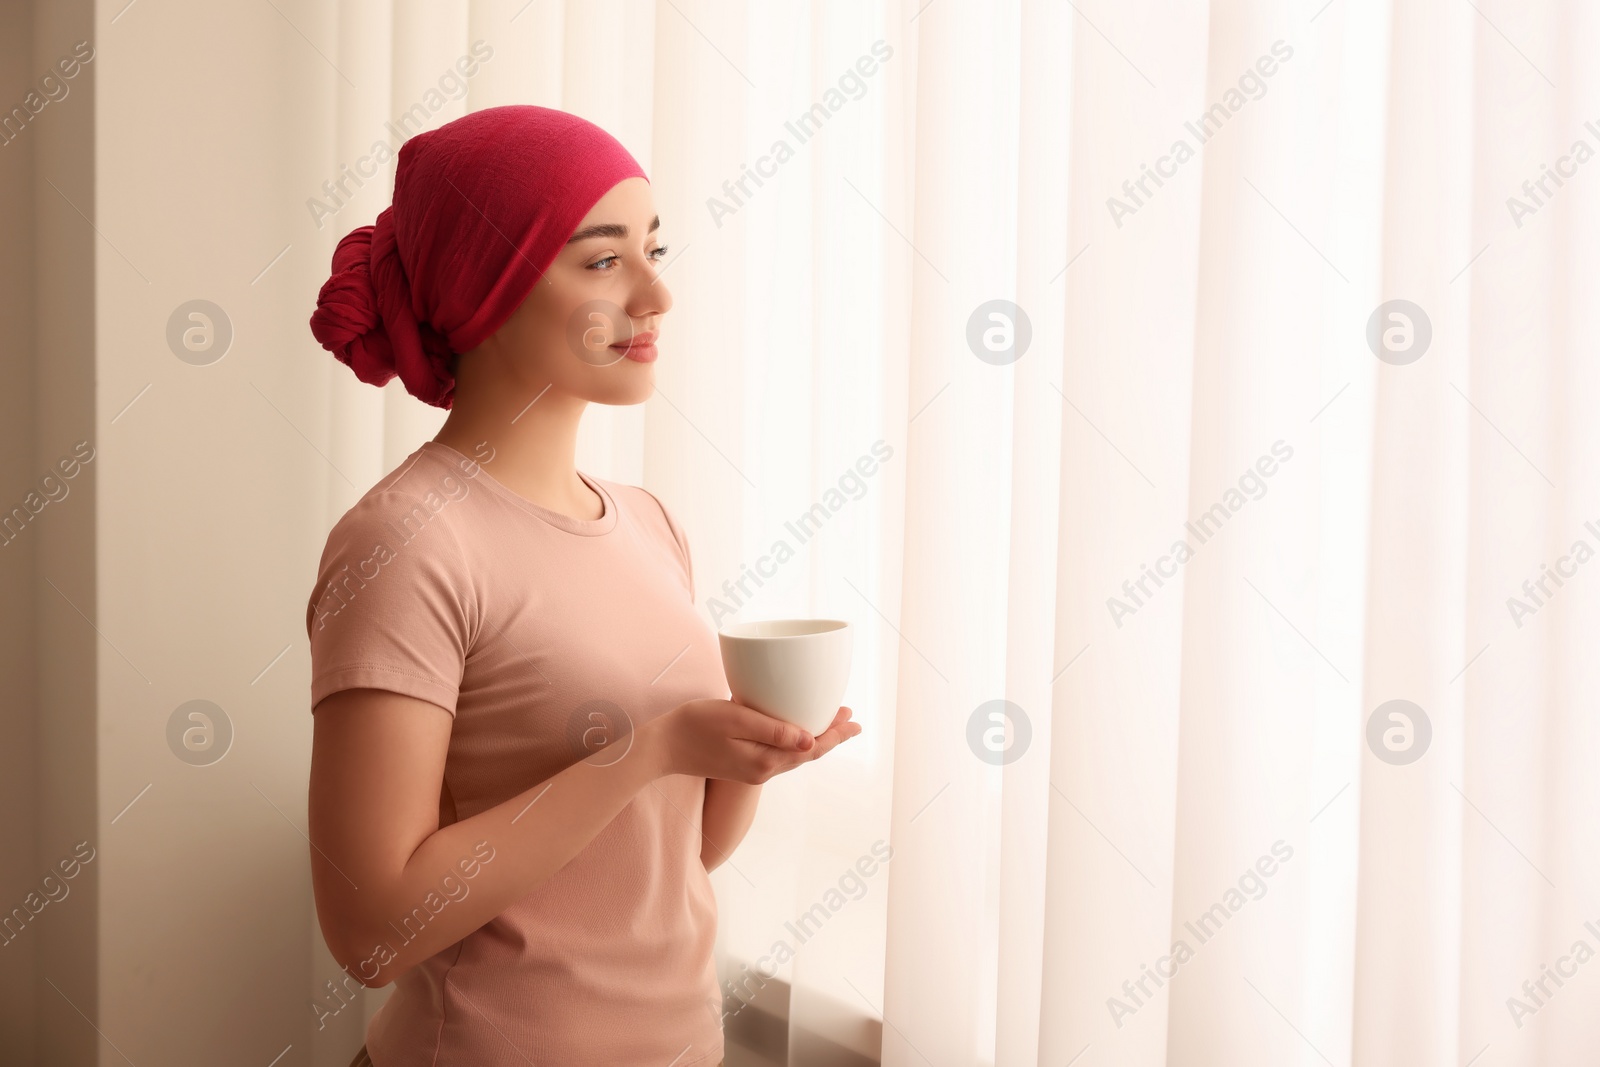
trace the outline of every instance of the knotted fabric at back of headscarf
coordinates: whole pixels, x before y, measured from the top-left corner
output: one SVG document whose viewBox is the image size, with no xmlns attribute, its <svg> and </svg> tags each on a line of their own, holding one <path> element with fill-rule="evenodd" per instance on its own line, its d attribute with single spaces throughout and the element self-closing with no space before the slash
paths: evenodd
<svg viewBox="0 0 1600 1067">
<path fill-rule="evenodd" d="M 510 105 L 478 111 L 406 140 L 399 152 L 392 205 L 380 212 L 374 224 L 353 229 L 335 247 L 331 276 L 322 287 L 310 324 L 313 335 L 363 382 L 382 386 L 398 374 L 408 392 L 431 405 L 450 409 L 454 394 L 453 355 L 471 350 L 499 329 L 518 307 L 595 203 L 622 179 L 647 176 L 632 155 L 605 130 L 575 115 L 532 105 Z"/>
</svg>

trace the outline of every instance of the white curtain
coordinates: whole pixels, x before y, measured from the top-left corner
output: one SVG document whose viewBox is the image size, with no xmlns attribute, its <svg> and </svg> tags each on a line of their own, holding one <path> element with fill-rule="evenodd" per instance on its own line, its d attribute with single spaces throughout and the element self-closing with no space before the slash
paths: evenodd
<svg viewBox="0 0 1600 1067">
<path fill-rule="evenodd" d="M 613 131 L 649 170 L 671 252 L 659 395 L 641 409 L 593 409 L 584 425 L 579 466 L 657 491 L 686 525 L 707 621 L 792 615 L 847 617 L 857 636 L 849 702 L 866 731 L 830 758 L 768 785 L 756 826 L 716 881 L 731 1065 L 762 1062 L 911 1065 L 1338 1065 L 1436 1067 L 1580 1064 L 1600 1055 L 1600 915 L 1593 653 L 1600 580 L 1583 566 L 1600 542 L 1593 249 L 1600 198 L 1600 12 L 1579 3 L 1427 0 L 1127 4 L 1103 0 L 931 0 L 773 5 L 723 0 L 346 1 L 325 13 L 316 39 L 339 41 L 327 119 L 330 160 L 353 161 L 480 39 L 494 49 L 460 99 L 443 99 L 429 126 L 486 106 L 523 101 L 574 110 Z M 366 486 L 410 452 L 443 418 L 393 386 L 380 395 L 328 361 L 330 459 Z M 324 229 L 326 248 L 388 203 L 388 175 L 363 187 Z M 789 522 L 817 507 L 823 528 L 803 539 Z M 359 492 L 333 480 L 330 518 Z"/>
</svg>

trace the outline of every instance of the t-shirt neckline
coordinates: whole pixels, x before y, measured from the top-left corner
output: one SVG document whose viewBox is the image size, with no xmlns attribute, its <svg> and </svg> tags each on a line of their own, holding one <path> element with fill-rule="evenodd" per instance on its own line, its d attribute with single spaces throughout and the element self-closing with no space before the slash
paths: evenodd
<svg viewBox="0 0 1600 1067">
<path fill-rule="evenodd" d="M 451 446 L 429 439 L 421 446 L 439 451 L 461 468 L 463 474 L 472 478 L 498 496 L 556 528 L 581 536 L 593 536 L 605 534 L 615 528 L 617 521 L 617 507 L 615 499 L 604 485 L 580 469 L 576 471 L 581 480 L 601 497 L 603 504 L 603 515 L 595 519 L 580 519 L 533 502 L 512 490 L 490 475 L 486 467 Z"/>
</svg>

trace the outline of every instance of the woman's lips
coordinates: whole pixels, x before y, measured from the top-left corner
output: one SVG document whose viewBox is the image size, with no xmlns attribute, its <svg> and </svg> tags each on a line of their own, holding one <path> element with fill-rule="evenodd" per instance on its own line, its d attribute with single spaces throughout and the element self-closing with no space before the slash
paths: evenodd
<svg viewBox="0 0 1600 1067">
<path fill-rule="evenodd" d="M 638 334 L 627 340 L 609 346 L 631 360 L 643 363 L 655 362 L 658 354 L 655 342 L 657 335 L 654 331 Z"/>
</svg>

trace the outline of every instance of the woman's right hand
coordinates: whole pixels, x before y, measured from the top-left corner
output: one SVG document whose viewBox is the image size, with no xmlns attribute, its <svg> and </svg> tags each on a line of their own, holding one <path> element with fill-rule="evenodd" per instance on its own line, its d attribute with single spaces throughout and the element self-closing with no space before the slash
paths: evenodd
<svg viewBox="0 0 1600 1067">
<path fill-rule="evenodd" d="M 809 732 L 756 710 L 725 699 L 703 698 L 686 701 L 639 728 L 652 733 L 650 740 L 663 774 L 681 774 L 758 784 L 812 759 L 816 741 Z"/>
</svg>

